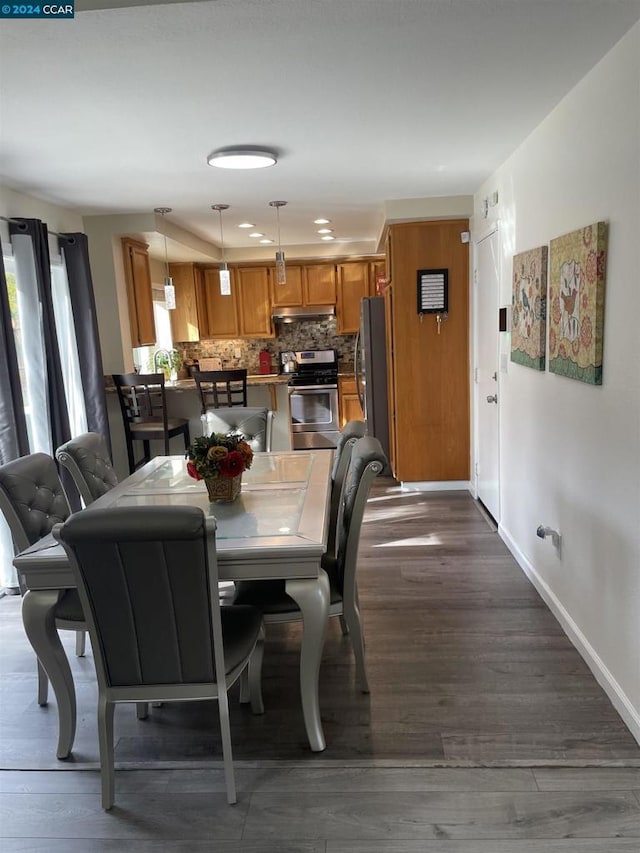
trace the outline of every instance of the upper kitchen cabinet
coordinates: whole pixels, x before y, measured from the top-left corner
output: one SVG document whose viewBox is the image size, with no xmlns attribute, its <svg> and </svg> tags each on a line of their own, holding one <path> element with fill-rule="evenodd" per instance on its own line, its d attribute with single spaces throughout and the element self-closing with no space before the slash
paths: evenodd
<svg viewBox="0 0 640 853">
<path fill-rule="evenodd" d="M 271 315 L 271 298 L 269 282 L 269 271 L 267 267 L 255 266 L 257 267 L 237 267 L 234 271 L 234 281 L 232 289 L 236 291 L 236 296 L 239 312 L 240 336 L 248 338 L 265 338 L 274 337 L 274 330 Z"/>
<path fill-rule="evenodd" d="M 362 298 L 375 295 L 376 276 L 380 271 L 384 272 L 384 261 L 365 261 L 338 263 L 337 273 L 336 330 L 338 334 L 353 334 L 358 332 L 360 323 L 360 303 Z"/>
<path fill-rule="evenodd" d="M 173 280 L 175 291 L 176 305 L 175 309 L 168 312 L 170 317 L 173 342 L 198 341 L 202 333 L 200 319 L 198 315 L 198 290 L 201 272 L 193 263 L 171 263 L 169 267 L 169 273 Z"/>
<path fill-rule="evenodd" d="M 148 250 L 148 245 L 129 238 L 122 238 L 125 277 L 127 294 L 132 346 L 136 347 L 156 344 L 156 335 L 153 309 L 152 288 Z"/>
<path fill-rule="evenodd" d="M 393 261 L 391 286 L 385 291 L 388 377 L 392 469 L 395 477 L 402 481 L 468 481 L 470 474 L 469 323 L 469 245 L 461 242 L 460 233 L 468 230 L 468 219 L 399 223 L 389 227 L 389 247 Z M 448 313 L 438 324 L 435 314 L 418 315 L 416 299 L 417 270 L 448 270 Z"/>
<path fill-rule="evenodd" d="M 269 267 L 269 273 L 271 285 L 271 298 L 273 307 L 299 307 L 303 305 L 303 268 L 300 266 L 286 264 L 286 282 L 282 285 L 276 284 L 275 279 L 275 267 Z"/>
<path fill-rule="evenodd" d="M 303 269 L 303 296 L 305 305 L 336 305 L 336 269 L 335 264 L 321 263 L 322 264 L 305 265 Z"/>
<path fill-rule="evenodd" d="M 240 334 L 239 317 L 237 305 L 237 291 L 234 272 L 231 272 L 231 295 L 224 296 L 220 294 L 219 268 L 203 269 L 202 283 L 199 289 L 198 312 L 203 321 L 200 333 L 200 338 L 238 338 Z"/>
</svg>

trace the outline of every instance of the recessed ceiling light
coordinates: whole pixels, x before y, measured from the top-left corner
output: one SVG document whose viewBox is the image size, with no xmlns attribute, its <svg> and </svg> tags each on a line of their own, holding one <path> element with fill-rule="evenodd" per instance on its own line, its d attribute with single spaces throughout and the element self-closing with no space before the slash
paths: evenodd
<svg viewBox="0 0 640 853">
<path fill-rule="evenodd" d="M 314 219 L 314 224 L 322 225 L 329 224 L 331 220 L 324 218 L 320 218 L 315 220 Z"/>
<path fill-rule="evenodd" d="M 333 229 L 325 228 L 321 228 L 323 229 L 319 229 L 317 233 L 322 234 L 329 234 L 333 232 Z"/>
<path fill-rule="evenodd" d="M 330 241 L 336 239 L 332 236 L 324 236 L 320 238 L 322 239 L 320 240 L 326 241 Z"/>
<path fill-rule="evenodd" d="M 269 239 L 261 239 L 259 242 L 262 244 L 269 244 L 273 243 L 273 240 Z"/>
<path fill-rule="evenodd" d="M 237 227 L 245 229 L 248 228 L 254 228 L 255 226 L 254 224 L 245 222 L 246 223 L 240 223 Z"/>
<path fill-rule="evenodd" d="M 264 237 L 264 234 L 261 232 L 254 232 L 248 235 L 253 238 Z"/>
<path fill-rule="evenodd" d="M 206 158 L 209 165 L 227 169 L 258 169 L 273 165 L 277 162 L 276 154 L 269 149 L 235 146 L 236 147 L 221 148 L 214 151 Z"/>
</svg>

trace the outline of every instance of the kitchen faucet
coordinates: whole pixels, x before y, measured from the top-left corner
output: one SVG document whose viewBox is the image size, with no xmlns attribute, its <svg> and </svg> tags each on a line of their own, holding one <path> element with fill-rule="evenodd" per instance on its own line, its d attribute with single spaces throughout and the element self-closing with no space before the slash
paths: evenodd
<svg viewBox="0 0 640 853">
<path fill-rule="evenodd" d="M 154 372 L 158 372 L 159 368 L 159 362 L 161 358 L 166 359 L 166 364 L 169 371 L 173 370 L 173 362 L 172 355 L 176 350 L 159 349 L 155 351 L 153 358 Z M 162 366 L 160 368 L 162 371 Z"/>
</svg>

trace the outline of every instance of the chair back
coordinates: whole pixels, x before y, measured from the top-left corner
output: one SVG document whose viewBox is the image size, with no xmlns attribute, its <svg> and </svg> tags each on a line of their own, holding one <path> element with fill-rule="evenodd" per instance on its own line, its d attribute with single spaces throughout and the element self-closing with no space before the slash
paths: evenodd
<svg viewBox="0 0 640 853">
<path fill-rule="evenodd" d="M 89 432 L 80 435 L 60 446 L 56 451 L 56 458 L 70 473 L 82 499 L 87 506 L 118 484 L 118 479 L 109 456 L 105 440 L 101 434 Z"/>
<path fill-rule="evenodd" d="M 54 529 L 54 535 L 63 543 L 72 567 L 89 627 L 99 683 L 106 688 L 170 684 L 213 683 L 216 679 L 216 663 L 214 657 L 213 622 L 217 623 L 221 636 L 215 541 L 215 518 L 206 519 L 200 508 L 187 506 L 157 507 L 108 507 L 75 514 Z"/>
<path fill-rule="evenodd" d="M 68 518 L 71 512 L 67 498 L 60 480 L 55 462 L 50 456 L 44 453 L 35 453 L 16 459 L 0 467 L 0 508 L 9 526 L 16 552 L 22 551 L 50 532 L 56 523 L 61 522 Z"/>
<path fill-rule="evenodd" d="M 327 553 L 335 558 L 336 553 L 337 522 L 343 495 L 345 480 L 351 456 L 353 446 L 357 440 L 365 435 L 366 425 L 362 420 L 353 420 L 346 423 L 341 432 L 335 452 L 331 478 L 330 514 Z"/>
<path fill-rule="evenodd" d="M 208 411 L 203 422 L 206 434 L 217 433 L 243 435 L 254 452 L 267 451 L 271 450 L 273 412 L 265 407 L 235 407 L 231 408 L 222 408 Z"/>
<path fill-rule="evenodd" d="M 209 371 L 193 371 L 193 375 L 201 400 L 201 411 L 204 415 L 208 409 L 214 408 L 238 406 L 247 407 L 247 369 L 232 369 L 231 370 Z"/>
<path fill-rule="evenodd" d="M 166 401 L 165 380 L 164 373 L 142 374 L 112 374 L 120 404 L 126 436 L 130 436 L 131 429 L 137 423 L 155 423 L 167 433 L 168 427 L 168 421 Z"/>
<path fill-rule="evenodd" d="M 337 553 L 336 567 L 337 575 L 336 581 L 345 601 L 355 599 L 356 591 L 356 570 L 361 528 L 365 507 L 372 482 L 383 470 L 387 464 L 387 460 L 379 440 L 371 436 L 366 436 L 357 440 L 353 447 L 338 520 Z"/>
</svg>

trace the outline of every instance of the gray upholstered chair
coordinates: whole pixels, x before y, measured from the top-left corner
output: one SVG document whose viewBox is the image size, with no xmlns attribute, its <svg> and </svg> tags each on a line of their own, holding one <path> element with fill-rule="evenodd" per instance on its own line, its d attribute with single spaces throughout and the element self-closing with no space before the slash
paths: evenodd
<svg viewBox="0 0 640 853">
<path fill-rule="evenodd" d="M 378 440 L 368 435 L 357 440 L 353 447 L 344 491 L 338 517 L 337 553 L 335 557 L 326 552 L 322 559 L 322 566 L 328 574 L 330 585 L 330 597 L 329 616 L 344 616 L 348 628 L 356 662 L 356 675 L 363 692 L 369 692 L 364 653 L 364 639 L 360 617 L 356 577 L 356 572 L 361 526 L 368 494 L 373 481 L 382 471 L 388 462 Z M 284 581 L 274 580 L 270 581 L 239 581 L 236 585 L 236 592 L 232 602 L 236 604 L 252 604 L 263 612 L 265 623 L 296 621 L 302 619 L 302 615 L 297 605 L 286 593 Z"/>
<path fill-rule="evenodd" d="M 183 418 L 169 418 L 167 409 L 164 373 L 156 374 L 112 374 L 121 409 L 130 474 L 151 459 L 150 440 L 164 441 L 164 455 L 170 455 L 170 438 L 183 435 L 185 450 L 189 445 L 190 440 L 188 420 Z M 143 446 L 143 456 L 136 461 L 134 451 L 134 441 L 141 441 Z"/>
<path fill-rule="evenodd" d="M 366 425 L 362 420 L 353 420 L 346 423 L 341 432 L 335 452 L 333 466 L 331 474 L 331 488 L 329 530 L 327 553 L 335 557 L 336 553 L 337 531 L 338 516 L 343 497 L 344 487 L 354 444 L 357 440 L 365 435 Z"/>
<path fill-rule="evenodd" d="M 267 408 L 255 407 L 231 407 L 209 410 L 203 417 L 203 432 L 208 435 L 214 432 L 242 434 L 255 452 L 271 451 L 273 412 Z"/>
<path fill-rule="evenodd" d="M 104 438 L 100 433 L 88 432 L 75 437 L 58 448 L 55 453 L 57 461 L 70 472 L 76 487 L 86 507 L 111 489 L 119 482 L 110 459 Z"/>
<path fill-rule="evenodd" d="M 16 554 L 23 551 L 50 532 L 55 524 L 69 518 L 70 508 L 53 459 L 45 453 L 35 453 L 12 461 L 0 467 L 0 508 L 10 529 Z M 55 608 L 56 628 L 76 631 L 76 655 L 83 656 L 85 652 L 85 634 L 87 627 L 77 590 L 69 589 L 62 593 Z M 42 706 L 47 704 L 48 679 L 42 666 L 38 660 L 38 703 Z M 21 593 L 26 592 L 20 583 Z"/>
<path fill-rule="evenodd" d="M 248 666 L 253 711 L 259 713 L 263 711 L 260 689 L 263 632 L 261 615 L 255 608 L 229 606 L 221 611 L 218 595 L 218 575 L 215 541 L 215 519 L 194 506 L 159 507 L 106 507 L 78 513 L 54 528 L 54 535 L 65 546 L 87 617 L 94 653 L 98 685 L 98 720 L 103 808 L 110 809 L 114 800 L 113 718 L 115 704 L 218 699 L 228 803 L 236 802 L 227 691 Z"/>
</svg>

